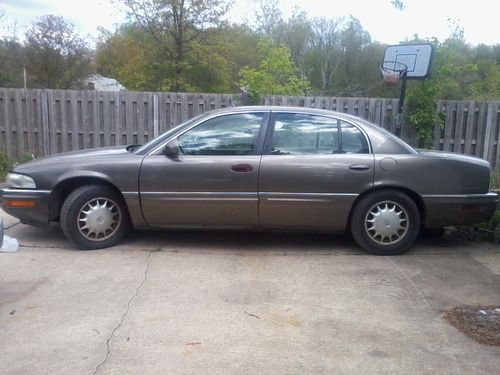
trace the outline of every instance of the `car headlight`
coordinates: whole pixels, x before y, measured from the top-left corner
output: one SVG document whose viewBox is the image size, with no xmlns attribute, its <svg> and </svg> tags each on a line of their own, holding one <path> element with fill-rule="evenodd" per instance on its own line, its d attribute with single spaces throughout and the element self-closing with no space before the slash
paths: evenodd
<svg viewBox="0 0 500 375">
<path fill-rule="evenodd" d="M 8 173 L 6 177 L 6 182 L 9 188 L 31 188 L 35 189 L 36 188 L 36 184 L 34 180 L 30 177 L 22 174 L 14 173 Z"/>
</svg>

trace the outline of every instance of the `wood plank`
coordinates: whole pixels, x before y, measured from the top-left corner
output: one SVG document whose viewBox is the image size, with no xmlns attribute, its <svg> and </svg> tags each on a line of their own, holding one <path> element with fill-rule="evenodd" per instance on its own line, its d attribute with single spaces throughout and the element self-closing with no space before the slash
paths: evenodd
<svg viewBox="0 0 500 375">
<path fill-rule="evenodd" d="M 7 89 L 0 88 L 0 152 L 4 152 L 7 156 L 6 145 L 6 138 L 5 134 L 6 126 L 5 127 L 6 121 L 5 117 L 6 97 L 6 91 Z"/>
<path fill-rule="evenodd" d="M 496 131 L 496 153 L 492 157 L 490 162 L 492 167 L 496 170 L 500 170 L 500 129 L 498 129 L 500 122 L 500 102 L 491 102 L 490 106 L 491 110 L 491 114 L 492 130 L 495 129 L 494 134 Z"/>
<path fill-rule="evenodd" d="M 58 132 L 55 109 L 56 106 L 54 94 L 54 90 L 46 90 L 48 106 L 49 122 L 49 128 L 48 130 L 50 135 L 49 138 L 50 143 L 49 146 L 50 154 L 58 153 L 57 146 L 57 132 Z"/>
<path fill-rule="evenodd" d="M 112 128 L 107 131 L 109 132 L 106 136 L 106 129 L 104 129 L 104 139 L 108 142 L 106 146 L 115 146 L 120 144 L 120 139 L 122 135 L 122 120 L 121 116 L 123 104 L 123 95 L 119 92 L 114 92 L 109 94 L 113 97 L 114 107 L 113 106 L 114 114 L 114 119 L 113 117 L 114 122 Z"/>
<path fill-rule="evenodd" d="M 455 103 L 449 100 L 446 104 L 446 115 L 444 132 L 443 143 L 443 151 L 452 151 L 452 146 L 451 141 L 453 138 L 452 134 L 453 120 L 453 115 L 455 108 Z"/>
<path fill-rule="evenodd" d="M 465 137 L 464 154 L 475 155 L 477 154 L 473 150 L 473 139 L 474 129 L 477 128 L 477 123 L 474 122 L 475 118 L 476 108 L 476 101 L 469 101 L 467 104 L 468 111 L 467 112 L 467 127 Z"/>
<path fill-rule="evenodd" d="M 82 115 L 82 128 L 83 146 L 85 149 L 93 147 L 93 135 L 91 130 L 91 126 L 89 116 L 89 112 L 90 104 L 89 106 L 90 95 L 90 91 L 88 90 L 83 91 L 81 107 Z M 90 138 L 92 133 L 92 139 Z"/>
<path fill-rule="evenodd" d="M 42 148 L 44 156 L 50 155 L 50 130 L 49 113 L 48 96 L 46 91 L 42 90 L 39 93 L 39 98 L 41 105 L 41 110 L 42 132 L 41 130 L 42 138 Z"/>
<path fill-rule="evenodd" d="M 386 100 L 382 100 L 384 101 L 381 101 L 380 110 L 381 119 L 380 126 L 387 130 L 389 128 L 388 124 L 387 115 L 387 108 L 388 104 Z"/>
<path fill-rule="evenodd" d="M 25 90 L 26 94 L 26 99 L 27 103 L 26 110 L 27 125 L 26 129 L 27 133 L 27 153 L 32 154 L 39 155 L 39 151 L 36 146 L 40 144 L 38 139 L 38 122 L 40 114 L 40 111 L 38 107 L 39 103 L 36 94 L 36 90 Z"/>
<path fill-rule="evenodd" d="M 70 91 L 57 90 L 56 93 L 59 99 L 60 113 L 60 127 L 61 149 L 57 152 L 64 152 L 68 151 L 68 133 L 69 135 L 68 127 L 68 123 L 70 116 L 68 116 L 68 106 Z"/>
<path fill-rule="evenodd" d="M 10 107 L 11 95 L 13 92 L 13 90 L 3 89 L 4 116 L 5 140 L 5 147 L 7 156 L 11 158 L 14 157 L 12 150 L 11 133 L 11 128 L 16 124 L 11 124 L 9 116 L 10 111 Z"/>
<path fill-rule="evenodd" d="M 465 106 L 463 101 L 461 101 L 457 103 L 456 122 L 455 131 L 453 136 L 454 138 L 454 142 L 453 151 L 456 152 L 461 153 L 462 137 L 463 130 L 466 116 L 465 111 Z"/>
<path fill-rule="evenodd" d="M 188 102 L 189 96 L 189 94 L 183 93 L 185 94 L 181 94 L 181 112 L 180 123 L 182 123 L 188 120 L 189 119 L 188 108 L 189 100 Z M 217 95 L 217 98 L 219 98 L 219 107 L 216 108 L 220 108 L 220 95 Z"/>
<path fill-rule="evenodd" d="M 110 108 L 110 103 L 109 92 L 99 91 L 97 95 L 98 119 L 99 127 L 100 131 L 103 136 L 104 147 L 115 146 L 117 141 L 113 135 L 113 127 L 110 119 L 111 115 Z"/>
<path fill-rule="evenodd" d="M 78 105 L 81 100 L 81 91 L 72 90 L 69 94 L 71 116 L 70 117 L 71 121 L 68 127 L 71 132 L 71 138 L 72 150 L 80 149 L 79 142 L 79 116 Z"/>
<path fill-rule="evenodd" d="M 164 93 L 157 93 L 153 94 L 158 98 L 158 108 L 157 112 L 158 120 L 157 128 L 158 130 L 158 134 L 160 134 L 167 129 L 168 129 L 169 125 L 169 116 L 167 112 L 166 94 Z"/>
<path fill-rule="evenodd" d="M 482 102 L 479 104 L 478 123 L 477 133 L 476 140 L 476 153 L 479 157 L 483 157 L 484 150 L 487 147 L 486 142 L 486 128 L 488 109 L 488 102 Z"/>
<path fill-rule="evenodd" d="M 13 150 L 16 157 L 20 157 L 24 155 L 24 147 L 23 136 L 25 125 L 23 115 L 23 103 L 25 103 L 25 99 L 23 94 L 21 90 L 15 90 L 13 98 L 14 112 L 14 121 L 15 127 L 12 128 L 12 133 L 16 132 L 14 138 L 14 134 L 11 134 L 12 138 L 11 139 L 15 142 L 13 146 Z"/>
<path fill-rule="evenodd" d="M 492 163 L 493 150 L 495 134 L 493 127 L 493 102 L 489 102 L 487 108 L 486 122 L 485 129 L 485 140 L 484 145 L 485 145 L 483 153 L 483 159 L 485 159 Z"/>
<path fill-rule="evenodd" d="M 165 98 L 167 104 L 165 109 L 169 111 L 167 112 L 166 112 L 168 116 L 168 120 L 167 129 L 173 128 L 175 126 L 176 122 L 176 116 L 177 110 L 176 112 L 177 105 L 176 96 L 172 93 L 168 93 Z M 205 109 L 207 104 L 205 102 Z"/>
<path fill-rule="evenodd" d="M 90 116 L 89 117 L 93 138 L 93 143 L 92 148 L 96 148 L 101 147 L 101 132 L 98 117 L 99 113 L 98 108 L 99 99 L 98 96 L 98 92 L 93 90 L 89 90 L 89 97 L 88 108 Z"/>
<path fill-rule="evenodd" d="M 126 140 L 125 144 L 133 144 L 133 135 L 135 116 L 133 105 L 136 99 L 135 97 L 135 93 L 129 92 L 123 92 L 123 98 L 125 102 L 125 121 L 124 121 L 126 128 Z"/>
<path fill-rule="evenodd" d="M 136 144 L 144 144 L 145 136 L 148 130 L 148 125 L 146 122 L 148 118 L 147 113 L 147 109 L 146 105 L 152 103 L 147 101 L 148 96 L 146 92 L 137 94 L 137 120 L 136 139 Z"/>
</svg>

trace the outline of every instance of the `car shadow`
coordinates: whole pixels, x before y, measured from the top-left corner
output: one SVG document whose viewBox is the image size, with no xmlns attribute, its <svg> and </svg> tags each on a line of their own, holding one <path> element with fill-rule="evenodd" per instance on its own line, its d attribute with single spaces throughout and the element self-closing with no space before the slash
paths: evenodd
<svg viewBox="0 0 500 375">
<path fill-rule="evenodd" d="M 367 255 L 356 244 L 349 233 L 340 235 L 334 235 L 326 233 L 263 232 L 219 231 L 169 230 L 155 231 L 137 230 L 132 232 L 118 245 L 112 248 L 121 251 L 145 251 L 184 252 L 210 254 L 227 254 L 248 255 L 252 253 L 286 255 L 300 254 L 321 255 Z M 492 253 L 498 252 L 498 248 L 490 242 L 474 242 L 461 239 L 451 233 L 447 233 L 443 236 L 420 235 L 414 247 L 406 255 L 449 254 L 466 253 L 470 251 Z M 73 245 L 67 240 L 58 225 L 54 224 L 44 229 L 18 224 L 7 231 L 8 235 L 19 240 L 21 247 L 75 249 Z"/>
</svg>

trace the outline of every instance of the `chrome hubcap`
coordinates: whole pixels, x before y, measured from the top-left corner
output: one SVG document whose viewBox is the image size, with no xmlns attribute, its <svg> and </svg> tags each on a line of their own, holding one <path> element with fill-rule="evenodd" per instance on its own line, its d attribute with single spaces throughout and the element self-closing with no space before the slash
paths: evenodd
<svg viewBox="0 0 500 375">
<path fill-rule="evenodd" d="M 408 214 L 404 208 L 397 203 L 392 201 L 384 201 L 376 204 L 369 210 L 365 218 L 365 229 L 371 240 L 380 245 L 391 245 L 400 241 L 406 234 L 408 230 L 409 222 Z"/>
<path fill-rule="evenodd" d="M 82 206 L 77 219 L 77 223 L 79 231 L 86 239 L 94 241 L 102 241 L 107 239 L 114 235 L 119 227 L 121 222 L 121 212 L 117 204 L 109 198 L 94 198 Z"/>
</svg>

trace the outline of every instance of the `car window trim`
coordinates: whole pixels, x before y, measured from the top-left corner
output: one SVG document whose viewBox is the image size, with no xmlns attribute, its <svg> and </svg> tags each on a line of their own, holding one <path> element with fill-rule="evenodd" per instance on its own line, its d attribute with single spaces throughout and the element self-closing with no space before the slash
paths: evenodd
<svg viewBox="0 0 500 375">
<path fill-rule="evenodd" d="M 173 134 L 152 150 L 146 155 L 158 155 L 162 153 L 163 149 L 168 142 L 181 136 L 185 133 L 204 122 L 216 118 L 224 116 L 244 114 L 254 114 L 261 113 L 264 115 L 261 122 L 259 132 L 256 138 L 256 147 L 253 153 L 246 155 L 262 155 L 263 146 L 263 141 L 265 137 L 267 132 L 267 128 L 269 124 L 270 110 L 250 110 L 246 111 L 242 111 L 226 113 L 220 113 L 205 117 L 187 127 L 182 129 L 177 133 Z M 221 156 L 232 156 L 236 157 L 237 155 L 218 155 Z M 198 156 L 209 156 L 207 155 L 195 155 Z M 212 156 L 218 156 L 216 155 L 209 155 Z M 192 154 L 187 156 L 193 156 Z M 245 156 L 244 154 L 239 156 Z"/>
<path fill-rule="evenodd" d="M 328 118 L 337 121 L 340 143 L 339 147 L 343 146 L 342 145 L 341 135 L 341 123 L 344 122 L 355 127 L 355 128 L 359 130 L 364 137 L 367 143 L 368 147 L 368 153 L 364 153 L 364 155 L 373 154 L 372 149 L 371 143 L 367 134 L 361 127 L 349 121 L 340 118 L 335 116 L 331 116 L 323 114 L 317 114 L 306 112 L 299 112 L 283 110 L 275 111 L 277 110 L 271 110 L 267 133 L 264 142 L 263 155 L 275 155 L 271 153 L 272 145 L 272 139 L 274 135 L 274 132 L 277 114 L 303 114 L 312 116 L 316 116 Z M 333 155 L 349 155 L 340 153 L 336 154 L 330 154 Z M 327 153 L 322 155 L 328 155 Z"/>
</svg>

